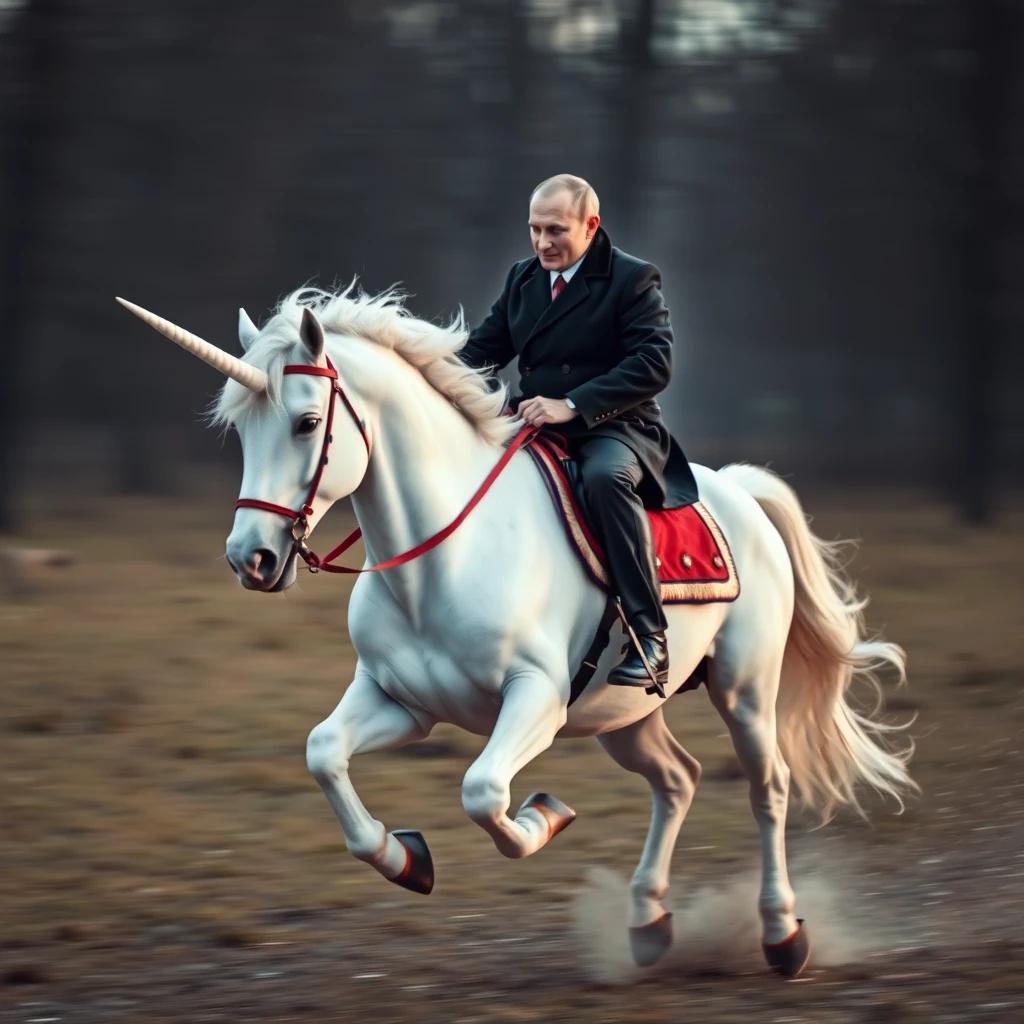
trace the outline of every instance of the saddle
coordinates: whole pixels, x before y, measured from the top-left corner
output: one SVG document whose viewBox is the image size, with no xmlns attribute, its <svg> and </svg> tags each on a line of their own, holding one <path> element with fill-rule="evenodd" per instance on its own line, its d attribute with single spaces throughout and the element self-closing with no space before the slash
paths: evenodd
<svg viewBox="0 0 1024 1024">
<path fill-rule="evenodd" d="M 675 509 L 647 512 L 651 527 L 663 604 L 731 602 L 739 596 L 740 584 L 729 546 L 718 524 L 701 502 Z M 579 466 L 551 436 L 539 435 L 527 447 L 546 484 L 564 527 L 569 542 L 591 580 L 608 593 L 612 588 L 603 553 L 588 519 Z"/>
<path fill-rule="evenodd" d="M 739 597 L 740 585 L 732 555 L 723 533 L 708 510 L 698 501 L 692 505 L 668 510 L 648 511 L 663 604 L 729 602 Z M 579 466 L 562 445 L 547 433 L 536 436 L 526 448 L 545 481 L 570 543 L 590 579 L 609 595 L 604 614 L 591 645 L 571 683 L 569 706 L 578 699 L 596 671 L 598 660 L 609 642 L 611 627 L 618 616 L 632 636 L 612 587 L 603 553 L 588 519 Z M 692 690 L 707 682 L 708 658 L 704 658 L 677 692 Z M 665 691 L 657 682 L 645 692 L 665 697 Z"/>
</svg>

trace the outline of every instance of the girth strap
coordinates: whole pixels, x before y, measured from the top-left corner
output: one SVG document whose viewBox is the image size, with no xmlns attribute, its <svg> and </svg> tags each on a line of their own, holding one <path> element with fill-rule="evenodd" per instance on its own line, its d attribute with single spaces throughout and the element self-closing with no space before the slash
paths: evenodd
<svg viewBox="0 0 1024 1024">
<path fill-rule="evenodd" d="M 609 643 L 611 627 L 618 615 L 617 599 L 613 596 L 609 596 L 595 636 L 576 674 L 571 682 L 568 706 L 572 705 L 581 695 L 591 680 L 596 670 L 599 659 Z"/>
<path fill-rule="evenodd" d="M 657 693 L 662 699 L 666 699 L 666 692 L 658 681 L 652 667 L 644 655 L 638 639 L 629 624 L 618 598 L 614 594 L 610 594 L 594 638 L 576 674 L 571 681 L 568 706 L 572 705 L 581 695 L 595 674 L 598 662 L 609 643 L 611 628 L 617 617 L 621 620 L 624 629 L 635 644 L 653 685 L 646 688 L 645 692 L 650 695 Z M 706 683 L 707 659 L 705 658 L 684 685 L 682 689 L 696 689 L 702 681 Z"/>
</svg>

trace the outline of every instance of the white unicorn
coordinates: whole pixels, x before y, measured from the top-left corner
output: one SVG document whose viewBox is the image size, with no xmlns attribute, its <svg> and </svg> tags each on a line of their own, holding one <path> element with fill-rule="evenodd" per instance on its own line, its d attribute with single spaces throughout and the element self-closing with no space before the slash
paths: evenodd
<svg viewBox="0 0 1024 1024">
<path fill-rule="evenodd" d="M 463 524 L 434 549 L 392 568 L 360 575 L 351 594 L 347 623 L 357 658 L 354 676 L 336 709 L 308 735 L 307 763 L 338 819 L 349 851 L 388 879 L 425 894 L 433 886 L 433 865 L 421 833 L 389 830 L 365 808 L 348 775 L 352 756 L 420 741 L 441 721 L 490 738 L 464 777 L 464 810 L 510 859 L 535 854 L 576 816 L 552 795 L 534 794 L 510 817 L 511 781 L 558 737 L 594 736 L 619 765 L 646 778 L 652 790 L 653 814 L 642 856 L 631 882 L 628 927 L 635 961 L 653 964 L 672 943 L 671 916 L 664 910 L 672 853 L 702 770 L 665 726 L 660 699 L 640 689 L 606 685 L 605 678 L 619 647 L 615 636 L 588 688 L 569 708 L 570 682 L 597 631 L 606 600 L 571 551 L 545 484 L 529 456 L 517 451 Z M 261 330 L 240 310 L 239 331 L 244 361 L 128 302 L 121 302 L 162 333 L 228 375 L 213 417 L 239 431 L 244 457 L 242 496 L 226 546 L 228 561 L 245 589 L 279 592 L 293 584 L 308 534 L 333 502 L 351 496 L 370 565 L 418 546 L 457 518 L 522 424 L 502 414 L 507 394 L 456 357 L 467 336 L 461 318 L 446 329 L 413 317 L 394 293 L 367 296 L 350 289 L 334 294 L 306 288 L 288 296 Z M 794 491 L 766 469 L 734 464 L 719 471 L 693 466 L 703 503 L 728 539 L 743 589 L 735 602 L 669 606 L 670 696 L 708 656 L 707 692 L 729 731 L 749 784 L 752 810 L 762 837 L 763 873 L 759 899 L 764 953 L 771 968 L 791 977 L 808 962 L 809 944 L 787 874 L 784 828 L 790 789 L 826 819 L 841 803 L 859 808 L 857 788 L 862 783 L 898 800 L 916 787 L 906 768 L 912 749 L 887 750 L 892 727 L 854 710 L 846 700 L 851 682 L 889 664 L 903 679 L 904 653 L 893 644 L 863 638 L 862 608 L 838 564 L 836 546 L 813 537 Z"/>
</svg>

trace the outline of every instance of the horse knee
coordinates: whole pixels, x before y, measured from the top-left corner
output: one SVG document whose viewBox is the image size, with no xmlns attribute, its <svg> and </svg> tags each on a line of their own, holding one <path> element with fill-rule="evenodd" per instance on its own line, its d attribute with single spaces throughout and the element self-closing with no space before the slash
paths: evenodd
<svg viewBox="0 0 1024 1024">
<path fill-rule="evenodd" d="M 308 737 L 306 748 L 306 761 L 308 770 L 319 781 L 324 781 L 332 778 L 347 768 L 347 762 L 340 758 L 338 750 L 339 734 L 337 727 L 329 719 L 313 728 Z"/>
<path fill-rule="evenodd" d="M 495 821 L 507 812 L 510 800 L 508 787 L 492 775 L 478 770 L 476 771 L 471 767 L 464 778 L 462 789 L 462 800 L 464 809 L 469 818 L 478 824 Z"/>
</svg>

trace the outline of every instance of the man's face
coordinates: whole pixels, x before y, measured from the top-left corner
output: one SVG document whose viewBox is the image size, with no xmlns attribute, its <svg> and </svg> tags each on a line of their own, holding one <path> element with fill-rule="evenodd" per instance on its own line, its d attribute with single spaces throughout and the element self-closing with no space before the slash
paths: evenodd
<svg viewBox="0 0 1024 1024">
<path fill-rule="evenodd" d="M 600 223 L 600 218 L 596 215 L 586 219 L 579 218 L 572 206 L 571 197 L 567 191 L 560 191 L 545 197 L 536 197 L 531 204 L 529 223 L 532 243 L 543 268 L 550 271 L 561 271 L 569 268 L 579 260 L 587 250 Z"/>
</svg>

